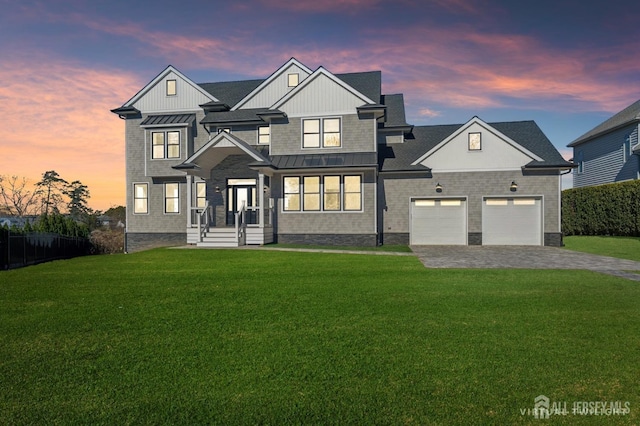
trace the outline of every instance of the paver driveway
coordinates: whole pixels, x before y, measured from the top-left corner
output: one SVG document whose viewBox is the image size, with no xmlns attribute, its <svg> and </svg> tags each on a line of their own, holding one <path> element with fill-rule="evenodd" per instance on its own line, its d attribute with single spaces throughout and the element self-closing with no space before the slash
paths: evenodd
<svg viewBox="0 0 640 426">
<path fill-rule="evenodd" d="M 590 270 L 614 275 L 634 280 L 640 281 L 640 274 L 630 273 L 624 271 L 640 271 L 640 262 L 572 251 L 554 247 L 526 246 L 411 246 L 413 251 L 427 268 L 509 268 L 532 269 L 579 269 Z"/>
</svg>

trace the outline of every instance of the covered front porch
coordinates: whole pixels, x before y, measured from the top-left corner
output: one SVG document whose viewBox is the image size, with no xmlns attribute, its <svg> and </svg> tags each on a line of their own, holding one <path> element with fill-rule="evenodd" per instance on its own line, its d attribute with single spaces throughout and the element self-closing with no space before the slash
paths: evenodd
<svg viewBox="0 0 640 426">
<path fill-rule="evenodd" d="M 187 216 L 187 243 L 205 247 L 236 247 L 244 245 L 261 245 L 273 242 L 274 237 L 273 224 L 273 202 L 271 198 L 269 164 L 268 159 L 256 149 L 235 136 L 224 132 L 217 135 L 182 164 L 174 167 L 187 173 L 187 201 L 189 214 Z"/>
</svg>

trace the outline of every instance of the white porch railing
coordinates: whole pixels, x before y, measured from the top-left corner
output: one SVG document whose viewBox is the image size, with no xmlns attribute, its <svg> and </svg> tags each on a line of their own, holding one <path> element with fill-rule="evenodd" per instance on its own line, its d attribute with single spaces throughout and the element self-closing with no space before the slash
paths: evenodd
<svg viewBox="0 0 640 426">
<path fill-rule="evenodd" d="M 240 209 L 235 214 L 235 227 L 238 245 L 246 245 L 246 225 L 247 227 L 246 218 L 246 206 L 245 202 L 243 202 Z"/>
<path fill-rule="evenodd" d="M 204 207 L 192 207 L 192 211 L 196 213 L 195 214 L 197 219 L 198 239 L 199 242 L 202 242 L 204 237 L 209 230 L 211 214 L 211 207 L 207 200 Z"/>
</svg>

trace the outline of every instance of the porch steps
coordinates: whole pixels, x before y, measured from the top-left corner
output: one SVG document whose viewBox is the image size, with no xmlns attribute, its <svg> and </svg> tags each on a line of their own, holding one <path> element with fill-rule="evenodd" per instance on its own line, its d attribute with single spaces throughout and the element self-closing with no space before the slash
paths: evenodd
<svg viewBox="0 0 640 426">
<path fill-rule="evenodd" d="M 239 246 L 235 228 L 211 228 L 203 237 L 203 241 L 197 243 L 197 247 L 237 247 Z"/>
</svg>

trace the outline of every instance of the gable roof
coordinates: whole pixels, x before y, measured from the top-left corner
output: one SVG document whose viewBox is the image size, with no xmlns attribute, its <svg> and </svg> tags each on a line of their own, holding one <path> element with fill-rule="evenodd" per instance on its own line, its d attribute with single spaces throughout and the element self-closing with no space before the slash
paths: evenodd
<svg viewBox="0 0 640 426">
<path fill-rule="evenodd" d="M 303 70 L 309 74 L 312 74 L 312 70 L 307 67 L 292 57 L 292 58 L 279 68 L 250 92 L 248 93 L 236 103 L 233 104 L 232 110 L 238 109 L 244 104 L 250 100 L 253 96 L 259 92 L 277 78 L 288 69 L 293 65 Z"/>
<path fill-rule="evenodd" d="M 159 82 L 172 72 L 193 87 L 194 89 L 213 101 L 219 101 L 212 94 L 206 91 L 199 85 L 195 83 L 170 64 L 165 69 L 140 90 L 133 97 L 123 104 L 123 107 L 130 107 L 134 104 L 150 90 Z"/>
<path fill-rule="evenodd" d="M 415 162 L 467 124 L 460 124 L 425 126 L 415 126 L 411 136 L 406 138 L 404 143 L 383 146 L 379 146 L 379 165 L 381 171 L 406 171 L 415 170 Z M 541 159 L 532 161 L 525 167 L 538 168 L 546 167 L 551 168 L 566 168 L 574 166 L 565 160 L 534 121 L 522 121 L 518 122 L 504 122 L 486 123 Z"/>
<path fill-rule="evenodd" d="M 303 90 L 321 75 L 326 77 L 361 100 L 365 104 L 373 104 L 377 103 L 344 81 L 331 73 L 322 67 L 321 66 L 292 90 L 290 91 L 273 105 L 272 105 L 270 109 L 278 109 L 289 100 Z"/>
<path fill-rule="evenodd" d="M 640 100 L 638 100 L 621 111 L 581 136 L 569 144 L 568 147 L 573 147 L 588 141 L 603 134 L 635 122 L 640 122 Z"/>
</svg>

